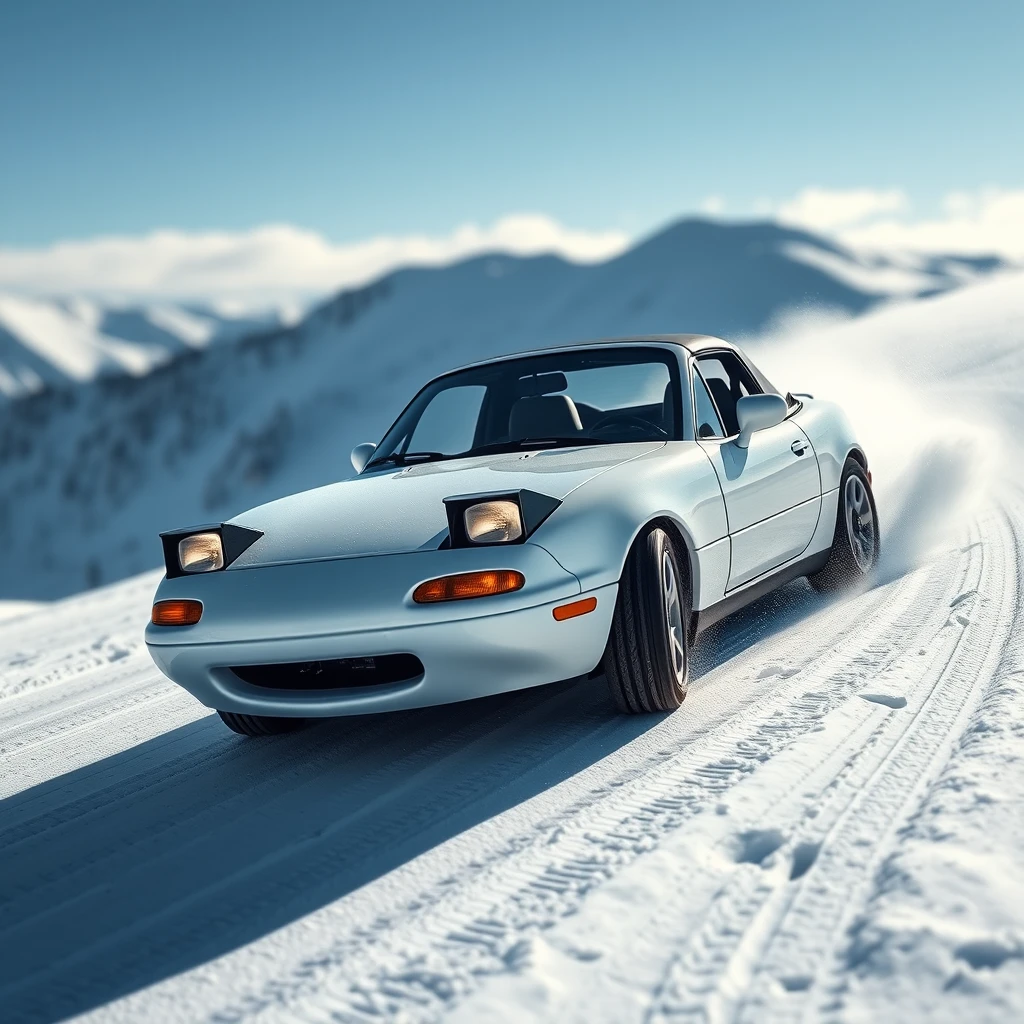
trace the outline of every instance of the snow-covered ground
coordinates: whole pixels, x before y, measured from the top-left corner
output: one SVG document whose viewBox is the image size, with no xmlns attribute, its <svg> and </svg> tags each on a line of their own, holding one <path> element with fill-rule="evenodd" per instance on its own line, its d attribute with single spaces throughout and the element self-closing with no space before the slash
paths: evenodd
<svg viewBox="0 0 1024 1024">
<path fill-rule="evenodd" d="M 1024 279 L 1016 275 L 821 328 L 807 322 L 759 346 L 758 359 L 780 386 L 841 396 L 865 437 L 879 495 L 886 553 L 878 581 L 867 591 L 830 603 L 799 581 L 702 635 L 687 702 L 672 716 L 616 717 L 601 679 L 577 681 L 444 708 L 324 723 L 298 734 L 251 742 L 235 736 L 152 667 L 141 640 L 156 572 L 53 604 L 17 609 L 0 624 L 0 1012 L 5 1021 L 51 1020 L 83 1013 L 98 1021 L 741 1021 L 1024 1020 L 1024 623 L 1020 610 L 1024 498 Z"/>
</svg>

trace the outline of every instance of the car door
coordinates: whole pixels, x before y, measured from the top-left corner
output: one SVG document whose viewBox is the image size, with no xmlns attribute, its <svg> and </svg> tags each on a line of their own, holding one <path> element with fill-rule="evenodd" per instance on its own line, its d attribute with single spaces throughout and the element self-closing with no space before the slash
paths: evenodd
<svg viewBox="0 0 1024 1024">
<path fill-rule="evenodd" d="M 696 435 L 717 473 L 726 504 L 731 551 L 728 589 L 733 589 L 797 557 L 809 546 L 820 512 L 820 478 L 813 449 L 807 436 L 791 417 L 774 427 L 753 433 L 748 449 L 737 447 L 736 403 L 743 395 L 763 392 L 755 377 L 738 356 L 730 351 L 703 352 L 692 364 Z"/>
</svg>

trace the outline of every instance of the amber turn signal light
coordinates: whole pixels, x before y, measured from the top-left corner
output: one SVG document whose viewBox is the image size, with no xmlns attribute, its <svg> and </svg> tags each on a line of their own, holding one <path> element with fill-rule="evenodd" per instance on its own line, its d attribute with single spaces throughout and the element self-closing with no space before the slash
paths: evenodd
<svg viewBox="0 0 1024 1024">
<path fill-rule="evenodd" d="M 427 581 L 417 586 L 413 593 L 413 600 L 417 603 L 431 603 L 482 597 L 517 591 L 525 585 L 525 576 L 516 570 L 485 570 L 447 576 Z"/>
<path fill-rule="evenodd" d="M 597 598 L 592 596 L 564 605 L 554 608 L 552 613 L 555 620 L 562 621 L 592 612 L 597 606 Z"/>
<path fill-rule="evenodd" d="M 184 626 L 193 625 L 199 622 L 202 615 L 203 607 L 201 601 L 184 599 L 160 600 L 153 605 L 151 621 L 154 625 L 163 626 Z"/>
</svg>

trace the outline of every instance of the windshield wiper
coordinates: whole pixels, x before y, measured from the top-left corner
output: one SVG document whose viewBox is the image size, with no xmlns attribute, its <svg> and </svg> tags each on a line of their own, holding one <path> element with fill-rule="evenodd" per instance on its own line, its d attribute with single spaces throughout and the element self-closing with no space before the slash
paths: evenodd
<svg viewBox="0 0 1024 1024">
<path fill-rule="evenodd" d="M 566 447 L 594 445 L 616 443 L 613 441 L 602 438 L 595 438 L 586 436 L 578 437 L 549 437 L 525 438 L 513 443 L 520 447 L 525 447 L 537 445 L 542 445 L 556 447 Z"/>
<path fill-rule="evenodd" d="M 432 461 L 461 459 L 485 454 L 506 453 L 532 448 L 582 447 L 617 443 L 612 440 L 584 436 L 572 437 L 556 437 L 525 438 L 516 440 L 495 442 L 479 446 L 464 452 L 449 454 L 431 451 L 398 453 L 372 460 L 367 464 L 366 469 L 392 464 L 397 465 Z"/>
<path fill-rule="evenodd" d="M 412 463 L 436 461 L 446 458 L 445 453 L 430 451 L 412 452 L 398 453 L 372 460 L 368 463 L 366 468 L 387 464 L 404 465 Z"/>
<path fill-rule="evenodd" d="M 495 442 L 475 447 L 459 457 L 468 457 L 487 454 L 518 451 L 527 448 L 582 447 L 593 445 L 616 443 L 605 439 L 577 436 L 579 437 L 548 437 L 526 438 L 516 440 Z"/>
</svg>

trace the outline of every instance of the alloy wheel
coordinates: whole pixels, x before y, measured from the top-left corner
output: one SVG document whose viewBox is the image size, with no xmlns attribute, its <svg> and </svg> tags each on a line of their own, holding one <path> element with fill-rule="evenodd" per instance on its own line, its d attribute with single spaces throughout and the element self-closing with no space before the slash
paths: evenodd
<svg viewBox="0 0 1024 1024">
<path fill-rule="evenodd" d="M 673 560 L 665 550 L 662 561 L 663 588 L 665 615 L 669 641 L 670 666 L 674 675 L 677 687 L 682 688 L 686 672 L 686 656 L 684 642 L 684 628 L 679 583 Z"/>
<path fill-rule="evenodd" d="M 851 548 L 855 562 L 860 570 L 866 573 L 871 569 L 874 561 L 876 548 L 875 521 L 867 489 L 862 479 L 856 473 L 851 473 L 847 480 L 844 494 L 846 526 Z"/>
</svg>

